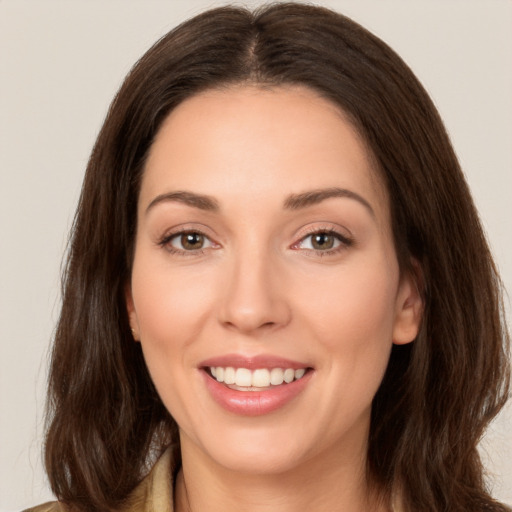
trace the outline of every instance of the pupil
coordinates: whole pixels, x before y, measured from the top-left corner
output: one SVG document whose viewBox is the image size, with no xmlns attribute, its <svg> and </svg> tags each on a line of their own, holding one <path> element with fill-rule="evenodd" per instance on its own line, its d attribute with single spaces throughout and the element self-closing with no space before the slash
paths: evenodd
<svg viewBox="0 0 512 512">
<path fill-rule="evenodd" d="M 315 249 L 329 249 L 333 247 L 334 243 L 334 236 L 324 233 L 320 233 L 313 236 L 312 244 Z"/>
<path fill-rule="evenodd" d="M 186 249 L 200 249 L 203 244 L 203 236 L 197 233 L 190 233 L 182 235 L 181 240 L 182 246 Z"/>
</svg>

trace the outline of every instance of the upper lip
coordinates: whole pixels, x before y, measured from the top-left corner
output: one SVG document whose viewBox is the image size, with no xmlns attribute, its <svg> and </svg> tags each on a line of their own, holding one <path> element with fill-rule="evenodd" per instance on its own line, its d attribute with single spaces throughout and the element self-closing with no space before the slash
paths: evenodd
<svg viewBox="0 0 512 512">
<path fill-rule="evenodd" d="M 225 354 L 227 355 L 218 356 L 207 359 L 199 364 L 200 367 L 224 367 L 245 368 L 251 370 L 266 368 L 267 369 L 280 368 L 285 369 L 289 368 L 294 369 L 301 369 L 311 367 L 307 363 L 296 361 L 281 357 L 268 354 L 262 354 L 251 356 L 246 356 L 239 354 Z"/>
</svg>

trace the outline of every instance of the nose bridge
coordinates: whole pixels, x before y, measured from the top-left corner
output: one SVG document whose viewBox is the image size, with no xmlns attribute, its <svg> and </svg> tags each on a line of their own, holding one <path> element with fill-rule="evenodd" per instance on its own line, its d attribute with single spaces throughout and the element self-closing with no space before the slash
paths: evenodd
<svg viewBox="0 0 512 512">
<path fill-rule="evenodd" d="M 233 251 L 229 260 L 222 303 L 220 307 L 220 321 L 225 325 L 246 333 L 263 328 L 275 327 L 286 324 L 289 320 L 290 312 L 279 274 L 277 257 L 271 249 L 254 240 Z"/>
</svg>

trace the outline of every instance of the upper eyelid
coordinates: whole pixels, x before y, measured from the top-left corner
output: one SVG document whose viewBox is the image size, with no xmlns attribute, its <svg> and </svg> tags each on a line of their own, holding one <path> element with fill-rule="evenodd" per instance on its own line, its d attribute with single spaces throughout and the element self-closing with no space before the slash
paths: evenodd
<svg viewBox="0 0 512 512">
<path fill-rule="evenodd" d="M 320 230 L 316 230 L 310 233 L 308 233 L 301 237 L 300 240 L 304 240 L 305 239 L 318 234 L 326 234 L 346 240 L 350 238 L 349 237 L 344 235 L 341 233 L 335 230 L 331 229 L 322 229 Z"/>
<path fill-rule="evenodd" d="M 293 246 L 297 246 L 305 240 L 315 235 L 324 233 L 333 236 L 339 240 L 343 244 L 352 244 L 353 240 L 350 238 L 341 234 L 336 231 L 330 230 L 319 230 L 301 237 L 298 241 L 291 245 Z"/>
<path fill-rule="evenodd" d="M 187 234 L 195 233 L 200 235 L 209 241 L 210 244 L 215 245 L 220 245 L 212 239 L 212 237 L 198 230 L 192 230 L 186 229 L 188 230 L 183 230 L 172 232 L 167 235 L 163 236 L 158 243 L 161 245 L 169 244 L 172 240 L 181 236 Z"/>
<path fill-rule="evenodd" d="M 192 223 L 192 224 L 177 225 L 167 229 L 161 234 L 157 236 L 158 240 L 169 239 L 175 236 L 185 233 L 197 233 L 202 235 L 213 241 L 213 239 L 218 238 L 212 230 L 206 226 L 199 224 Z"/>
<path fill-rule="evenodd" d="M 325 222 L 327 223 L 316 223 L 313 225 L 309 224 L 305 226 L 298 230 L 296 236 L 298 240 L 300 240 L 308 236 L 316 234 L 325 232 L 334 234 L 339 236 L 345 239 L 352 239 L 353 235 L 351 231 L 347 228 L 343 226 L 336 224 Z"/>
</svg>

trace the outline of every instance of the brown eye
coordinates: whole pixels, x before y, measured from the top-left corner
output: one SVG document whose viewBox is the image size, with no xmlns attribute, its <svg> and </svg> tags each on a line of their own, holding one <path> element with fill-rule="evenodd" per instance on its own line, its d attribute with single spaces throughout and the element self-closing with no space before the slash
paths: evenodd
<svg viewBox="0 0 512 512">
<path fill-rule="evenodd" d="M 204 236 L 198 233 L 186 233 L 181 235 L 181 243 L 182 247 L 186 250 L 194 250 L 202 248 L 204 241 Z"/>
<path fill-rule="evenodd" d="M 330 231 L 319 231 L 303 237 L 299 243 L 295 245 L 295 249 L 303 249 L 320 252 L 331 253 L 335 252 L 337 249 L 341 249 L 352 245 L 352 241 L 348 238 L 336 232 Z"/>
<path fill-rule="evenodd" d="M 211 241 L 204 235 L 198 232 L 183 232 L 172 237 L 168 242 L 171 247 L 180 251 L 194 251 L 203 249 L 207 247 L 211 247 L 212 245 Z"/>
<path fill-rule="evenodd" d="M 326 250 L 331 249 L 335 246 L 336 239 L 333 234 L 323 233 L 318 233 L 311 236 L 311 245 L 313 249 L 318 250 Z"/>
</svg>

